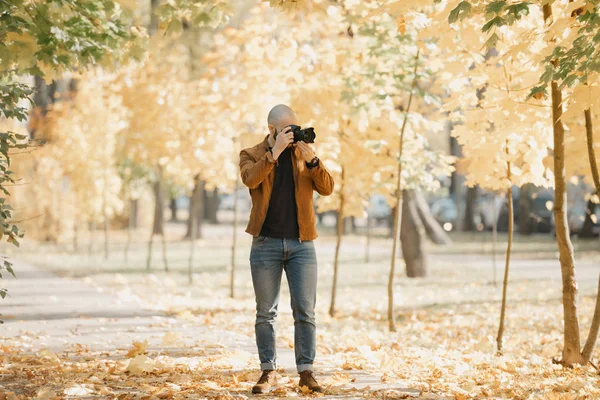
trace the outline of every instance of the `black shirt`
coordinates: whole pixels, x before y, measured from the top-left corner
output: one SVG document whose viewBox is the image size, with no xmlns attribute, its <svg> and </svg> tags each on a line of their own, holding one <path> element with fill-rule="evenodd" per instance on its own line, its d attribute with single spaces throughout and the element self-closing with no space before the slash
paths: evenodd
<svg viewBox="0 0 600 400">
<path fill-rule="evenodd" d="M 259 235 L 276 238 L 284 238 L 295 239 L 299 238 L 299 229 L 297 217 L 297 209 L 295 195 L 295 187 L 293 174 L 292 155 L 292 148 L 288 147 L 278 156 L 278 163 L 275 168 L 275 172 L 272 192 L 266 217 Z"/>
</svg>

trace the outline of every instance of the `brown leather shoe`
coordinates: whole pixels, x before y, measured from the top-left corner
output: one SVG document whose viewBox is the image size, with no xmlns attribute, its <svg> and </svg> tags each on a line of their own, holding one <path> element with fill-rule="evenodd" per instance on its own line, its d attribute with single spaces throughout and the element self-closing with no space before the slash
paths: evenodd
<svg viewBox="0 0 600 400">
<path fill-rule="evenodd" d="M 273 370 L 263 370 L 261 376 L 258 381 L 256 385 L 254 385 L 252 389 L 252 393 L 256 394 L 261 393 L 269 393 L 272 386 L 276 386 L 277 384 L 276 372 Z"/>
<path fill-rule="evenodd" d="M 322 393 L 324 390 L 317 382 L 314 375 L 314 372 L 310 370 L 307 370 L 300 373 L 300 377 L 299 386 L 301 387 L 306 386 L 310 391 Z"/>
</svg>

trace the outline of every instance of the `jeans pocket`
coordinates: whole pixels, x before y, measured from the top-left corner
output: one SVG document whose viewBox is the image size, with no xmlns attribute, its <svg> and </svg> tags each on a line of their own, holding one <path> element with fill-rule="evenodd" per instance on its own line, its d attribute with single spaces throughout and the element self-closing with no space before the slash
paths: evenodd
<svg viewBox="0 0 600 400">
<path fill-rule="evenodd" d="M 253 244 L 258 245 L 263 244 L 268 241 L 268 237 L 260 235 L 256 235 L 258 236 L 253 237 Z"/>
</svg>

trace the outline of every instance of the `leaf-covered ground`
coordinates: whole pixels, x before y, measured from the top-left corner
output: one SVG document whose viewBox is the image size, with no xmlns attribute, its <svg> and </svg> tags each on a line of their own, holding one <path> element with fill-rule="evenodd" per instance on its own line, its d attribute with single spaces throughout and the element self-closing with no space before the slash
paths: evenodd
<svg viewBox="0 0 600 400">
<path fill-rule="evenodd" d="M 236 272 L 236 299 L 229 299 L 228 251 L 225 231 L 218 245 L 205 242 L 198 243 L 193 285 L 187 284 L 187 243 L 170 243 L 171 272 L 163 272 L 158 252 L 151 272 L 144 271 L 144 246 L 136 245 L 125 265 L 120 245 L 114 244 L 108 261 L 100 255 L 70 254 L 58 248 L 31 244 L 20 254 L 23 258 L 65 277 L 50 277 L 24 267 L 21 279 L 7 282 L 13 296 L 5 303 L 0 378 L 5 398 L 119 398 L 123 399 L 188 398 L 251 398 L 250 390 L 259 375 L 254 338 L 254 302 L 247 261 L 249 240 L 240 239 Z M 374 240 L 370 264 L 363 263 L 363 239 L 350 236 L 344 244 L 336 318 L 327 315 L 330 297 L 332 238 L 318 240 L 320 271 L 317 317 L 318 333 L 316 372 L 326 387 L 325 397 L 354 398 L 421 398 L 600 399 L 600 374 L 591 366 L 569 369 L 553 364 L 552 357 L 559 357 L 562 344 L 562 315 L 559 267 L 550 242 L 518 245 L 511 273 L 503 357 L 495 355 L 495 341 L 500 303 L 500 286 L 494 286 L 491 258 L 481 250 L 490 243 L 459 243 L 454 249 L 432 249 L 429 278 L 409 280 L 399 273 L 396 286 L 397 332 L 389 332 L 386 319 L 386 287 L 389 247 L 387 239 Z M 284 277 L 278 322 L 279 387 L 270 397 L 317 396 L 298 389 L 293 359 L 293 324 Z M 598 271 L 598 255 L 588 244 L 577 264 L 581 292 L 579 312 L 583 335 L 587 333 L 593 309 Z M 498 255 L 498 278 L 503 263 Z"/>
</svg>

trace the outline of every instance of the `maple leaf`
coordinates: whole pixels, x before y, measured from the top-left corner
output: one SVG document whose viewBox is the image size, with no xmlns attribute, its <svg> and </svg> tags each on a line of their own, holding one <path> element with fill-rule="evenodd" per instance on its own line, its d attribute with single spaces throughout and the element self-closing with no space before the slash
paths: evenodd
<svg viewBox="0 0 600 400">
<path fill-rule="evenodd" d="M 127 358 L 134 358 L 145 353 L 149 345 L 147 340 L 143 342 L 135 341 L 134 340 L 132 349 L 129 350 L 125 356 Z"/>
<path fill-rule="evenodd" d="M 138 355 L 130 361 L 126 369 L 126 370 L 134 375 L 140 375 L 145 372 L 153 372 L 156 362 L 150 358 L 145 355 Z"/>
</svg>

